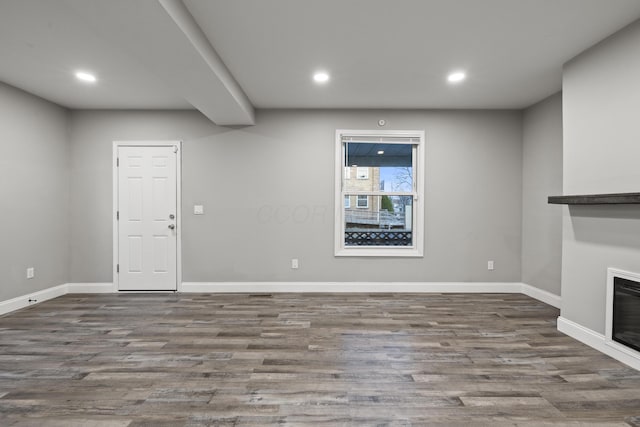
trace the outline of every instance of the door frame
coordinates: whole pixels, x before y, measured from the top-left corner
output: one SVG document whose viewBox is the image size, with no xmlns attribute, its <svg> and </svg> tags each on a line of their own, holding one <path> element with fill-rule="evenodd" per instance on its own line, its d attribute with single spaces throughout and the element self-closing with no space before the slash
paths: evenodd
<svg viewBox="0 0 640 427">
<path fill-rule="evenodd" d="M 136 291 L 119 291 L 119 278 L 117 267 L 119 256 L 119 232 L 117 216 L 119 196 L 118 191 L 119 176 L 118 169 L 118 147 L 163 147 L 172 146 L 177 147 L 176 168 L 176 256 L 176 292 L 181 292 L 182 288 L 182 246 L 181 242 L 182 232 L 182 202 L 181 188 L 182 176 L 181 172 L 182 154 L 182 140 L 123 140 L 121 141 L 113 141 L 112 158 L 112 178 L 113 185 L 112 220 L 113 244 L 113 248 L 112 271 L 114 292 L 138 292 Z M 141 292 L 175 292 L 173 291 L 138 291 Z"/>
</svg>

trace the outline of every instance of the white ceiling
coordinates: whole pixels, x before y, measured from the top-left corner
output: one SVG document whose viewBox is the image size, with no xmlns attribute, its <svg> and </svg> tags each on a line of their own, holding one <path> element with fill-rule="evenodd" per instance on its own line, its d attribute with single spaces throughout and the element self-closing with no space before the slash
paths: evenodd
<svg viewBox="0 0 640 427">
<path fill-rule="evenodd" d="M 121 46 L 114 45 L 98 35 L 91 26 L 77 17 L 65 3 L 57 0 L 0 0 L 0 80 L 68 108 L 194 108 L 178 93 L 174 92 Z M 96 72 L 101 82 L 93 86 L 81 85 L 73 78 L 73 72 L 78 69 L 84 69 Z"/>
<path fill-rule="evenodd" d="M 219 0 L 0 0 L 0 80 L 66 107 L 80 109 L 105 108 L 139 109 L 196 108 L 218 124 L 252 124 L 254 108 L 524 108 L 561 89 L 561 65 L 582 51 L 640 17 L 640 0 Z M 79 67 L 96 72 L 100 81 L 92 86 L 76 82 L 71 74 Z M 453 69 L 466 69 L 469 79 L 454 87 L 446 83 L 446 74 Z M 310 75 L 319 68 L 330 72 L 331 81 L 323 86 L 314 85 Z"/>
</svg>

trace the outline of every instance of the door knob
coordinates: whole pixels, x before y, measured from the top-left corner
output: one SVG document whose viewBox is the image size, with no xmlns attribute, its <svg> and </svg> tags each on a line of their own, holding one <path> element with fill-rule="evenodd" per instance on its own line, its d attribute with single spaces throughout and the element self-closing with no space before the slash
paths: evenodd
<svg viewBox="0 0 640 427">
<path fill-rule="evenodd" d="M 174 224 L 170 224 L 169 226 L 168 224 L 168 228 L 172 230 L 175 229 L 175 225 Z"/>
</svg>

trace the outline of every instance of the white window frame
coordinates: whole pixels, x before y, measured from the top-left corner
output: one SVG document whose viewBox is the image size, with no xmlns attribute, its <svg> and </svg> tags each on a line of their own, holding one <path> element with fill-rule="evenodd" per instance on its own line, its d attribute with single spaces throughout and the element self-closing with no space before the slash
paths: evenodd
<svg viewBox="0 0 640 427">
<path fill-rule="evenodd" d="M 425 145 L 425 130 L 359 130 L 337 129 L 335 136 L 335 184 L 334 188 L 335 200 L 334 236 L 335 256 L 382 257 L 423 257 L 424 247 L 424 219 Z M 413 246 L 344 246 L 345 229 L 344 218 L 345 210 L 344 201 L 345 191 L 343 187 L 344 165 L 344 158 L 343 139 L 350 137 L 356 138 L 361 137 L 370 138 L 373 143 L 376 137 L 385 138 L 384 143 L 393 143 L 388 140 L 394 137 L 399 138 L 411 138 L 415 140 L 414 144 L 413 163 L 414 176 L 413 189 L 413 227 L 412 232 Z M 393 192 L 385 192 L 379 191 L 380 195 L 393 195 Z M 367 191 L 367 195 L 377 195 L 377 191 Z M 352 196 L 358 192 L 349 191 Z M 405 140 L 397 143 L 406 144 Z"/>
<path fill-rule="evenodd" d="M 367 195 L 356 195 L 356 208 L 363 209 L 368 209 L 369 207 L 369 196 Z M 361 197 L 365 197 L 365 205 L 360 205 L 360 199 Z"/>
</svg>

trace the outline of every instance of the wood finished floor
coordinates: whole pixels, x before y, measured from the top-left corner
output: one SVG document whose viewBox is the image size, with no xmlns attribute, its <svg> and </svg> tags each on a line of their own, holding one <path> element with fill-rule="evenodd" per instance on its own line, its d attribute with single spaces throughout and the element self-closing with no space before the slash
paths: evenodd
<svg viewBox="0 0 640 427">
<path fill-rule="evenodd" d="M 59 426 L 63 427 L 150 426 L 373 425 L 377 426 L 454 425 L 528 426 L 559 425 L 640 426 L 640 373 L 556 331 L 557 310 L 525 296 L 513 294 L 277 294 L 271 295 L 152 294 L 106 295 L 69 295 L 0 317 L 0 426 Z"/>
</svg>

